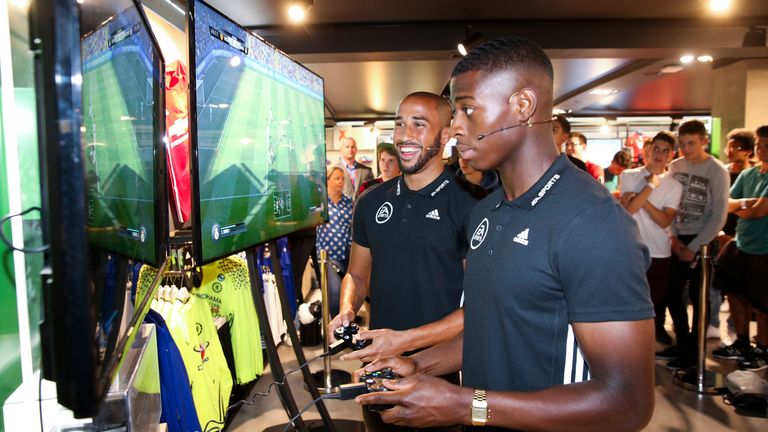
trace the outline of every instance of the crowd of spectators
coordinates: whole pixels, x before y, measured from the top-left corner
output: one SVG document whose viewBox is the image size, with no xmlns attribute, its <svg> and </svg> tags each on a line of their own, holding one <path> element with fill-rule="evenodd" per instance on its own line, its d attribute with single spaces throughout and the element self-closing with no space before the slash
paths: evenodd
<svg viewBox="0 0 768 432">
<path fill-rule="evenodd" d="M 670 370 L 693 367 L 696 361 L 698 324 L 700 314 L 709 325 L 707 339 L 722 339 L 720 346 L 711 353 L 716 359 L 737 361 L 740 369 L 758 371 L 768 368 L 766 349 L 768 342 L 768 295 L 765 290 L 766 270 L 768 266 L 768 159 L 768 126 L 762 126 L 753 131 L 742 128 L 731 130 L 724 147 L 729 164 L 725 165 L 709 152 L 709 136 L 704 123 L 694 120 L 682 124 L 676 133 L 664 131 L 646 140 L 636 166 L 632 166 L 628 151 L 623 149 L 615 154 L 610 166 L 590 174 L 606 186 L 637 221 L 641 236 L 651 252 L 652 262 L 647 274 L 655 310 L 656 341 L 663 347 L 656 354 L 657 360 L 665 360 Z M 707 290 L 707 310 L 699 310 L 700 278 L 700 246 L 710 244 L 714 259 L 715 276 Z M 587 140 L 580 132 L 570 132 L 565 150 L 582 160 Z M 727 300 L 730 314 L 726 328 L 720 331 L 720 305 Z M 757 334 L 750 340 L 750 319 L 757 321 Z M 672 322 L 673 338 L 665 326 L 668 309 Z"/>
</svg>

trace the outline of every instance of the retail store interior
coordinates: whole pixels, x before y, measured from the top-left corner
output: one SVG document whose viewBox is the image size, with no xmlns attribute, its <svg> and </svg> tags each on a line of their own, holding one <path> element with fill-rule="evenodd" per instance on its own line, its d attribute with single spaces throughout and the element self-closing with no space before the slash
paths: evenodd
<svg viewBox="0 0 768 432">
<path fill-rule="evenodd" d="M 768 125 L 768 0 L 529 1 L 281 0 L 0 0 L 0 255 L 0 403 L 0 431 L 365 430 L 363 408 L 352 400 L 315 399 L 353 378 L 363 363 L 338 358 L 352 349 L 325 357 L 323 323 L 334 316 L 321 303 L 333 266 L 315 248 L 315 229 L 328 221 L 328 177 L 343 159 L 349 137 L 357 143 L 356 161 L 379 177 L 380 145 L 395 142 L 396 108 L 407 94 L 427 91 L 450 99 L 451 72 L 465 54 L 484 42 L 510 35 L 525 37 L 542 47 L 554 69 L 553 114 L 562 116 L 589 141 L 584 158 L 608 168 L 619 152 L 627 154 L 630 166 L 641 166 L 643 142 L 692 120 L 703 123 L 707 132 L 707 152 L 726 164 L 730 130 Z M 700 354 L 706 373 L 699 367 L 691 385 L 656 359 L 653 415 L 643 431 L 768 431 L 768 367 L 756 371 L 766 395 L 756 409 L 737 408 L 723 396 L 726 376 L 739 370 L 738 361 L 716 358 L 711 352 L 737 342 L 727 299 L 708 323 L 689 322 L 708 331 Z M 711 291 L 713 255 L 703 260 L 704 286 L 686 287 Z M 441 157 L 446 165 L 458 167 L 458 150 L 446 145 Z M 357 322 L 363 331 L 370 325 L 369 303 L 358 312 Z M 674 338 L 672 318 L 667 312 L 664 328 Z M 670 347 L 657 335 L 656 352 Z M 323 376 L 330 368 L 337 372 L 332 383 Z M 287 12 L 299 6 L 301 18 Z M 759 328 L 751 319 L 750 336 Z"/>
</svg>

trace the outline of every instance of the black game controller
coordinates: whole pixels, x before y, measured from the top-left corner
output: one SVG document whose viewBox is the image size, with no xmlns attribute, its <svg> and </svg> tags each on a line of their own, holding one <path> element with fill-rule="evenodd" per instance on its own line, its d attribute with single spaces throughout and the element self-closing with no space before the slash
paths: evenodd
<svg viewBox="0 0 768 432">
<path fill-rule="evenodd" d="M 368 339 L 357 339 L 356 335 L 359 331 L 358 325 L 354 323 L 350 323 L 349 326 L 343 326 L 339 327 L 334 330 L 334 337 L 338 340 L 342 340 L 347 346 L 353 350 L 358 350 L 368 346 L 372 341 Z"/>
<path fill-rule="evenodd" d="M 380 370 L 367 373 L 360 377 L 360 382 L 365 383 L 368 390 L 368 392 L 378 392 L 391 391 L 382 384 L 383 379 L 399 379 L 401 377 L 393 372 L 391 368 L 385 368 Z M 372 404 L 367 406 L 368 411 L 376 412 L 392 408 L 394 407 L 394 405 L 388 404 Z"/>
</svg>

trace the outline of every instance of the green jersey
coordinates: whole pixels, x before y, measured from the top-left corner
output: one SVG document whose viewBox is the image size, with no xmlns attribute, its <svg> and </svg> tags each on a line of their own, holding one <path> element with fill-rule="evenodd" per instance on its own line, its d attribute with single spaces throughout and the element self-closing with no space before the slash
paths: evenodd
<svg viewBox="0 0 768 432">
<path fill-rule="evenodd" d="M 263 373 L 263 359 L 261 345 L 259 322 L 255 310 L 247 265 L 245 260 L 237 256 L 231 256 L 202 267 L 202 283 L 199 289 L 193 290 L 193 295 L 208 302 L 212 315 L 225 317 L 229 323 L 235 366 L 236 383 L 243 384 L 252 381 Z"/>
</svg>

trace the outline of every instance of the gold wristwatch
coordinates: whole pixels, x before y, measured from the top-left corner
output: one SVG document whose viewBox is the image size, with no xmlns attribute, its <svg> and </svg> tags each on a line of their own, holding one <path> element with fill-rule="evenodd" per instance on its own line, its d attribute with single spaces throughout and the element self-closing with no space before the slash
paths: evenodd
<svg viewBox="0 0 768 432">
<path fill-rule="evenodd" d="M 488 407 L 485 390 L 475 389 L 471 407 L 471 421 L 473 426 L 485 426 L 490 417 L 490 411 Z"/>
</svg>

